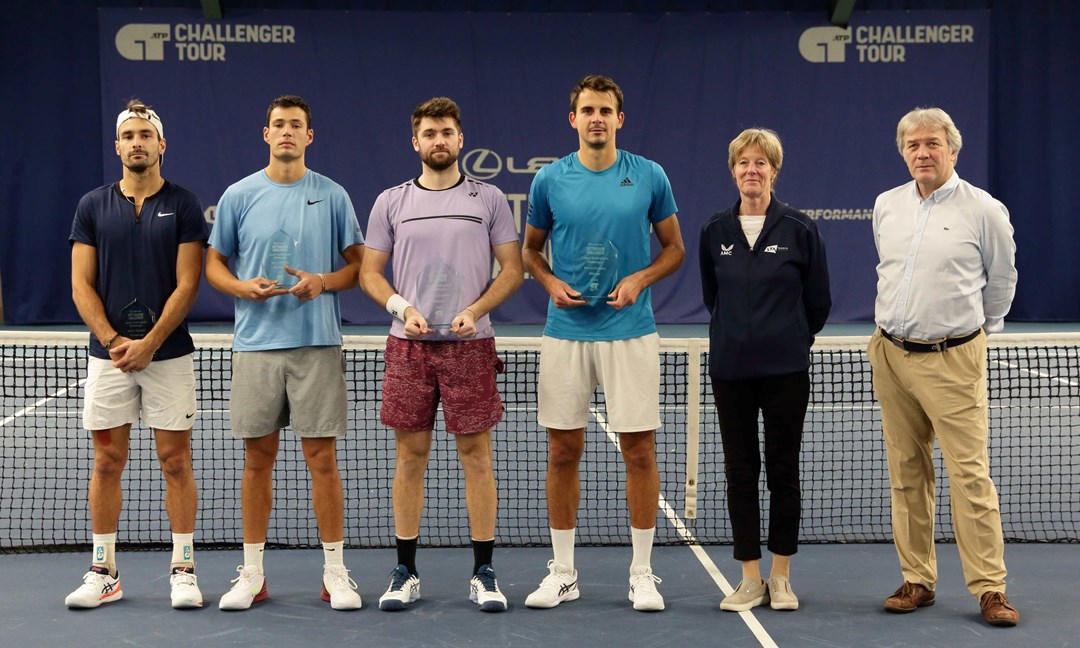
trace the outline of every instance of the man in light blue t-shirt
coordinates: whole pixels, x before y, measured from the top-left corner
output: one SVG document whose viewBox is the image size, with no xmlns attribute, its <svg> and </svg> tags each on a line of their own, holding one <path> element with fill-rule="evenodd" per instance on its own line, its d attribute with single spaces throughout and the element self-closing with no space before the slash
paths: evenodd
<svg viewBox="0 0 1080 648">
<path fill-rule="evenodd" d="M 655 431 L 659 426 L 659 342 L 653 316 L 649 286 L 678 269 L 685 255 L 671 188 L 663 169 L 652 161 L 616 148 L 616 132 L 624 122 L 622 90 L 610 78 L 594 75 L 583 78 L 571 91 L 569 123 L 579 134 L 579 150 L 540 170 L 531 187 L 523 253 L 525 268 L 551 295 L 541 351 L 538 392 L 538 423 L 548 428 L 547 496 L 554 554 L 547 577 L 525 602 L 528 607 L 549 608 L 579 597 L 574 559 L 574 539 L 580 488 L 579 469 L 592 395 L 598 383 L 604 387 L 609 427 L 618 433 L 626 470 L 633 550 L 629 595 L 635 610 L 658 611 L 665 607 L 650 566 L 660 481 L 655 456 Z M 663 249 L 654 260 L 650 255 L 650 232 L 654 230 Z M 550 237 L 552 249 L 551 266 L 542 251 Z"/>
<path fill-rule="evenodd" d="M 241 494 L 244 529 L 244 563 L 232 589 L 220 598 L 220 609 L 241 610 L 268 597 L 263 567 L 263 553 L 272 505 L 272 474 L 282 429 L 289 424 L 300 439 L 311 477 L 312 504 L 323 544 L 325 561 L 321 597 L 336 609 L 358 609 L 362 602 L 343 562 L 343 496 L 336 458 L 336 439 L 346 433 L 346 403 L 340 308 L 337 292 L 357 286 L 364 242 L 348 195 L 339 184 L 305 167 L 305 149 L 313 140 L 310 109 L 299 96 L 282 96 L 270 103 L 263 137 L 270 148 L 270 165 L 230 186 L 219 201 L 207 259 L 206 277 L 216 289 L 235 298 L 236 308 L 230 413 L 233 434 L 245 442 L 245 463 Z M 233 257 L 235 272 L 229 270 L 229 259 Z"/>
</svg>

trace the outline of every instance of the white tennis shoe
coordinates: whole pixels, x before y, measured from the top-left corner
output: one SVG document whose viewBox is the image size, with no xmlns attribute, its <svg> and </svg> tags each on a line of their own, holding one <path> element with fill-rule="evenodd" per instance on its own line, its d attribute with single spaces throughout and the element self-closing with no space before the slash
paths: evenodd
<svg viewBox="0 0 1080 648">
<path fill-rule="evenodd" d="M 185 567 L 178 567 L 173 569 L 170 577 L 171 597 L 171 604 L 174 609 L 183 609 L 198 608 L 203 606 L 203 598 L 197 583 L 197 578 L 193 568 Z"/>
<path fill-rule="evenodd" d="M 362 605 L 361 596 L 356 592 L 357 586 L 355 581 L 348 576 L 349 572 L 344 566 L 336 565 L 325 565 L 323 575 L 323 587 L 321 595 L 321 599 L 330 603 L 331 607 L 336 610 L 349 610 L 360 609 Z"/>
<path fill-rule="evenodd" d="M 66 597 L 65 603 L 68 608 L 96 608 L 102 604 L 117 601 L 124 598 L 118 573 L 114 576 L 109 573 L 108 568 L 93 566 L 84 576 L 82 585 Z"/>
<path fill-rule="evenodd" d="M 257 566 L 237 566 L 238 577 L 232 581 L 234 585 L 229 591 L 222 596 L 219 602 L 219 610 L 248 610 L 253 603 L 268 599 L 268 593 L 265 576 Z"/>
<path fill-rule="evenodd" d="M 633 604 L 634 609 L 640 611 L 661 611 L 665 609 L 664 599 L 657 589 L 656 584 L 662 582 L 660 578 L 654 575 L 650 566 L 640 566 L 632 569 L 629 581 L 629 589 L 628 598 Z"/>
<path fill-rule="evenodd" d="M 550 560 L 546 563 L 550 573 L 543 579 L 538 588 L 528 596 L 525 603 L 527 607 L 545 609 L 554 607 L 565 601 L 577 600 L 581 594 L 578 588 L 578 570 L 570 570 L 565 566 Z"/>
</svg>

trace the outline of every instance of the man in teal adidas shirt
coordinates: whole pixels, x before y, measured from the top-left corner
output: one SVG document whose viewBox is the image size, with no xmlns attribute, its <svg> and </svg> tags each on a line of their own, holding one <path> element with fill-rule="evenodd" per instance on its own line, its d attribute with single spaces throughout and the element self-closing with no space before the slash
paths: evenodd
<svg viewBox="0 0 1080 648">
<path fill-rule="evenodd" d="M 540 170 L 532 184 L 523 250 L 524 264 L 531 275 L 544 286 L 551 298 L 542 344 L 538 392 L 538 422 L 548 429 L 547 497 L 554 555 L 541 586 L 526 599 L 528 607 L 549 608 L 580 597 L 573 559 L 575 527 L 580 492 L 579 469 L 592 395 L 597 383 L 604 389 L 609 427 L 618 433 L 626 470 L 633 550 L 629 596 L 636 610 L 659 611 L 665 607 L 651 568 L 651 552 L 659 494 L 659 479 L 655 455 L 655 431 L 659 426 L 659 348 L 649 286 L 678 269 L 685 255 L 670 184 L 662 168 L 652 161 L 616 148 L 616 131 L 623 126 L 623 94 L 617 83 L 606 77 L 591 74 L 571 90 L 569 123 L 579 134 L 579 150 Z M 655 231 L 663 250 L 654 260 L 650 257 L 650 231 Z M 551 239 L 553 264 L 543 257 L 544 245 Z"/>
</svg>

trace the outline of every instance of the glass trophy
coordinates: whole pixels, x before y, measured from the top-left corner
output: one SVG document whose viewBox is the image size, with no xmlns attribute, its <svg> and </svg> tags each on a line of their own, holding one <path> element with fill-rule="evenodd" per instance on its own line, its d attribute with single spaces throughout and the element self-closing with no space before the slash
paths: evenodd
<svg viewBox="0 0 1080 648">
<path fill-rule="evenodd" d="M 582 299 L 593 302 L 605 301 L 618 282 L 618 250 L 612 242 L 595 231 L 581 240 L 576 251 L 576 267 L 573 282 L 568 282 L 574 288 L 580 291 Z"/>
<path fill-rule="evenodd" d="M 294 277 L 285 272 L 285 266 L 295 267 L 294 264 L 299 243 L 289 233 L 279 229 L 268 241 L 268 248 L 262 275 L 270 281 L 277 281 L 278 287 L 288 288 L 292 286 Z"/>
<path fill-rule="evenodd" d="M 429 262 L 422 270 L 417 279 L 416 292 L 416 307 L 424 317 L 431 329 L 449 329 L 454 319 L 463 307 L 461 300 L 461 281 L 455 268 L 440 257 Z"/>
<path fill-rule="evenodd" d="M 142 339 L 148 334 L 156 321 L 156 314 L 136 298 L 123 308 L 120 313 L 120 322 L 119 331 L 126 337 L 130 339 Z"/>
</svg>

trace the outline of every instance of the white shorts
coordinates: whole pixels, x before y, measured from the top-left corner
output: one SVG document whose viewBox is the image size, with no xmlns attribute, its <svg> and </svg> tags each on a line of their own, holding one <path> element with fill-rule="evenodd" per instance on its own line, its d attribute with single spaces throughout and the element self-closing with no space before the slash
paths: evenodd
<svg viewBox="0 0 1080 648">
<path fill-rule="evenodd" d="M 613 432 L 639 432 L 656 430 L 660 427 L 659 406 L 660 370 L 659 336 L 654 333 L 641 337 L 614 341 L 573 341 L 543 336 L 541 346 L 538 392 L 538 423 L 544 427 L 565 430 L 586 428 L 594 389 L 598 385 L 603 389 L 606 403 L 607 424 Z"/>
<path fill-rule="evenodd" d="M 196 411 L 195 384 L 192 354 L 176 358 L 154 361 L 143 371 L 125 373 L 114 367 L 111 361 L 93 357 L 88 358 L 83 415 L 83 426 L 89 430 L 105 430 L 132 423 L 140 419 L 148 426 L 156 430 L 188 431 L 193 427 Z"/>
</svg>

